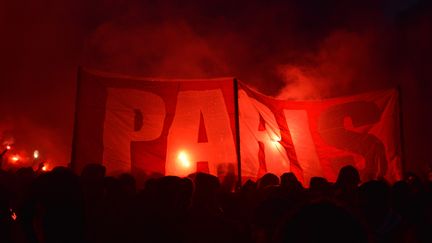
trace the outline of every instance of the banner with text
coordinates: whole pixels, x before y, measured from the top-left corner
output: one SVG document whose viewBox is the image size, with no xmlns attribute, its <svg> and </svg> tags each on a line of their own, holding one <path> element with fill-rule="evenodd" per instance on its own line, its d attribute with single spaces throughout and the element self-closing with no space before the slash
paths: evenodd
<svg viewBox="0 0 432 243">
<path fill-rule="evenodd" d="M 235 115 L 235 82 L 233 78 L 182 80 L 150 79 L 108 74 L 83 69 L 79 73 L 72 162 L 75 169 L 80 172 L 87 163 L 102 163 L 107 169 L 107 174 L 131 173 L 139 179 L 154 175 L 173 175 L 184 176 L 196 172 L 205 172 L 219 176 L 237 175 L 236 132 L 236 119 L 239 119 L 241 158 L 241 174 L 244 179 L 255 179 L 269 172 L 279 175 L 285 172 L 294 172 L 302 182 L 307 183 L 312 176 L 321 176 L 333 181 L 342 166 L 350 164 L 358 168 L 363 179 L 383 177 L 393 181 L 399 178 L 401 173 L 400 158 L 398 94 L 395 90 L 390 90 L 334 99 L 306 102 L 279 100 L 259 94 L 241 83 L 238 88 L 238 99 L 239 117 Z"/>
<path fill-rule="evenodd" d="M 123 173 L 130 173 L 139 178 L 157 175 L 171 175 L 186 176 L 197 171 L 206 172 L 216 175 L 237 174 L 237 157 L 235 147 L 234 88 L 234 78 L 229 78 L 198 80 L 178 80 L 144 79 L 103 73 L 84 69 L 79 72 L 77 101 L 72 162 L 75 170 L 79 172 L 89 163 L 103 163 L 107 170 L 107 174 L 113 175 Z"/>
<path fill-rule="evenodd" d="M 314 101 L 300 101 L 278 100 L 258 93 L 240 83 L 239 97 L 242 167 L 242 176 L 252 178 L 259 177 L 268 171 L 280 175 L 287 171 L 291 171 L 304 183 L 308 184 L 311 177 L 324 177 L 331 181 L 335 181 L 340 168 L 346 165 L 353 165 L 358 169 L 363 180 L 383 178 L 393 181 L 400 179 L 401 175 L 401 150 L 400 146 L 398 94 L 396 90 L 389 90 L 367 93 L 353 96 Z"/>
</svg>

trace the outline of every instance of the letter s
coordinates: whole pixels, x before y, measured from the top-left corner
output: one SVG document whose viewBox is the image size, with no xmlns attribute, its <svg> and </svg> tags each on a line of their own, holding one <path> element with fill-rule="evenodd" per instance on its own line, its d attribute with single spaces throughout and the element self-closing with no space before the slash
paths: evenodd
<svg viewBox="0 0 432 243">
<path fill-rule="evenodd" d="M 351 118 L 353 126 L 356 127 L 375 124 L 380 121 L 381 112 L 375 103 L 371 102 L 360 101 L 358 102 L 351 102 L 332 106 L 320 114 L 318 125 L 318 132 L 326 143 L 340 149 L 362 155 L 365 160 L 365 167 L 363 173 L 365 179 L 369 179 L 384 176 L 387 170 L 387 161 L 384 144 L 374 135 L 367 133 L 360 133 L 348 130 L 344 125 L 344 119 L 347 117 Z"/>
</svg>

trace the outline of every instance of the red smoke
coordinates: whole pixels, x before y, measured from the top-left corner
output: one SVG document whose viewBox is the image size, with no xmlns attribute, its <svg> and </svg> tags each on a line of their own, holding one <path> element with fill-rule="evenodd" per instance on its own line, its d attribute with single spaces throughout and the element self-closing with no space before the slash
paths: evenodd
<svg viewBox="0 0 432 243">
<path fill-rule="evenodd" d="M 49 150 L 54 160 L 66 163 L 69 159 L 74 109 L 76 71 L 78 64 L 106 71 L 156 77 L 208 77 L 235 76 L 267 94 L 292 99 L 322 98 L 356 93 L 370 90 L 400 86 L 402 90 L 406 153 L 409 163 L 408 169 L 423 170 L 427 167 L 425 163 L 429 158 L 427 145 L 432 134 L 432 117 L 430 111 L 432 88 L 430 84 L 430 57 L 432 53 L 431 19 L 432 7 L 428 0 L 394 1 L 283 1 L 279 0 L 263 1 L 192 1 L 114 1 L 110 0 L 88 1 L 29 1 L 13 1 L 5 2 L 0 21 L 4 38 L 0 40 L 2 54 L 0 78 L 4 87 L 0 92 L 2 117 L 0 123 L 4 124 L 3 134 L 13 133 L 19 143 L 41 145 L 40 151 Z"/>
<path fill-rule="evenodd" d="M 355 90 L 359 92 L 366 90 L 385 88 L 394 85 L 389 79 L 385 64 L 381 57 L 383 50 L 379 51 L 376 46 L 380 44 L 380 37 L 371 33 L 362 33 L 343 31 L 336 31 L 323 40 L 316 54 L 309 54 L 307 63 L 284 64 L 279 66 L 279 70 L 283 79 L 287 84 L 279 94 L 280 98 L 289 99 L 304 99 L 329 97 L 351 93 Z"/>
</svg>

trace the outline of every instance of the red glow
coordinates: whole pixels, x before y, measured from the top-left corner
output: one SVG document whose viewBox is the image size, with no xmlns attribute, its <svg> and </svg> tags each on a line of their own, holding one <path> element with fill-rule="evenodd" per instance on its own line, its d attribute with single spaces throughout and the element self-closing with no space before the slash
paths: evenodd
<svg viewBox="0 0 432 243">
<path fill-rule="evenodd" d="M 10 145 L 6 145 L 6 149 L 9 150 L 11 149 L 11 146 Z"/>
<path fill-rule="evenodd" d="M 275 148 L 279 148 L 278 147 L 280 144 L 281 138 L 279 136 L 275 135 L 271 138 L 271 142 Z"/>
<path fill-rule="evenodd" d="M 33 155 L 33 156 L 36 160 L 39 156 L 39 151 L 38 150 L 34 150 Z"/>
<path fill-rule="evenodd" d="M 183 151 L 179 152 L 179 153 L 177 157 L 180 165 L 185 168 L 189 168 L 191 166 L 191 162 L 190 162 L 188 154 L 184 151 Z"/>
<path fill-rule="evenodd" d="M 20 159 L 19 155 L 15 155 L 11 157 L 11 160 L 14 162 L 16 162 L 20 160 Z"/>
<path fill-rule="evenodd" d="M 10 208 L 11 216 L 12 220 L 16 221 L 17 217 L 16 213 L 11 209 Z"/>
</svg>

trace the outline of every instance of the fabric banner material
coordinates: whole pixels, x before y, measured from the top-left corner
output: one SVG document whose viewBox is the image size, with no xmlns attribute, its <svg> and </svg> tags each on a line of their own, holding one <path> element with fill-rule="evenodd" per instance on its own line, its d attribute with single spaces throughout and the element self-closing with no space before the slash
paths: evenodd
<svg viewBox="0 0 432 243">
<path fill-rule="evenodd" d="M 184 176 L 197 172 L 205 172 L 219 176 L 238 175 L 238 156 L 236 152 L 236 133 L 240 135 L 241 175 L 243 179 L 255 179 L 269 172 L 279 175 L 285 172 L 294 172 L 301 181 L 307 184 L 312 176 L 322 176 L 333 182 L 341 166 L 350 164 L 359 169 L 363 179 L 383 177 L 391 181 L 398 179 L 401 173 L 400 156 L 398 94 L 394 89 L 347 97 L 316 101 L 291 101 L 274 99 L 252 90 L 242 83 L 237 86 L 234 78 L 178 80 L 140 78 L 109 74 L 81 69 L 79 73 L 72 159 L 73 166 L 79 173 L 87 163 L 102 163 L 107 169 L 107 174 L 131 173 L 139 179 L 157 175 L 171 175 Z M 237 118 L 240 128 L 235 127 Z M 235 114 L 237 105 L 239 113 Z"/>
<path fill-rule="evenodd" d="M 215 174 L 236 174 L 237 160 L 235 147 L 234 88 L 233 78 L 197 80 L 178 80 L 144 79 L 102 73 L 94 71 L 80 70 L 79 76 L 72 160 L 74 169 L 80 172 L 87 163 L 103 163 L 109 175 L 124 173 L 130 173 L 139 178 L 158 175 L 171 175 L 186 176 L 197 171 Z"/>
<path fill-rule="evenodd" d="M 267 172 L 271 172 L 279 175 L 290 170 L 304 183 L 308 184 L 312 176 L 324 177 L 331 181 L 335 181 L 340 168 L 346 165 L 353 165 L 358 169 L 363 181 L 379 178 L 384 178 L 390 181 L 395 181 L 401 178 L 401 158 L 398 92 L 394 89 L 367 93 L 353 96 L 315 101 L 298 101 L 280 100 L 265 96 L 248 88 L 246 85 L 240 84 L 241 88 L 239 92 L 241 144 L 242 158 L 242 176 L 248 178 L 256 178 Z"/>
</svg>

